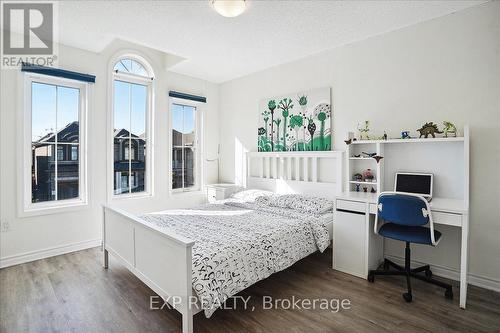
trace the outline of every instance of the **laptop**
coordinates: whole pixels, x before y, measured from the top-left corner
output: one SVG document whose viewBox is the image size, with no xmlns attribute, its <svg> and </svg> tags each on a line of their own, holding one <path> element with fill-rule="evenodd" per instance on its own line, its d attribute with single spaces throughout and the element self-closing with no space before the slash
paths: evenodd
<svg viewBox="0 0 500 333">
<path fill-rule="evenodd" d="M 418 194 L 421 195 L 429 202 L 432 200 L 433 190 L 433 174 L 429 173 L 416 173 L 398 172 L 395 176 L 395 182 L 394 191 L 397 192 Z"/>
</svg>

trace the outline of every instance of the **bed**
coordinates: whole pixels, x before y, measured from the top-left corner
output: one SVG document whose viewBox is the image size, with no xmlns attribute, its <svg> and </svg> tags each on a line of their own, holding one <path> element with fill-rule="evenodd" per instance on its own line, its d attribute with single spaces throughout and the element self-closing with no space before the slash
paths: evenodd
<svg viewBox="0 0 500 333">
<path fill-rule="evenodd" d="M 243 191 L 244 195 L 213 204 L 188 209 L 164 211 L 137 216 L 116 208 L 105 206 L 103 228 L 104 267 L 108 268 L 108 253 L 112 254 L 134 274 L 168 303 L 182 314 L 182 329 L 184 333 L 193 332 L 193 315 L 203 310 L 208 318 L 229 297 L 276 272 L 284 269 L 315 251 L 324 251 L 330 242 L 333 217 L 332 206 L 328 207 L 327 201 L 333 204 L 335 194 L 341 190 L 342 160 L 340 151 L 319 152 L 247 153 L 245 165 L 246 188 L 255 189 L 251 200 L 245 195 L 253 191 Z M 311 196 L 315 196 L 317 202 L 309 201 Z"/>
</svg>

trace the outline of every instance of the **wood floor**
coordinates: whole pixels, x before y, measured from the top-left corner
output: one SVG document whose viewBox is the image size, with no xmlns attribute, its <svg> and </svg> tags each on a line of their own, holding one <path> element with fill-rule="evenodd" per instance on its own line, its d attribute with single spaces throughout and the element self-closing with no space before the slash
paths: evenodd
<svg viewBox="0 0 500 333">
<path fill-rule="evenodd" d="M 406 332 L 500 332 L 500 294 L 472 286 L 469 289 L 467 311 L 458 308 L 458 285 L 454 283 L 455 300 L 451 301 L 446 300 L 441 289 L 414 280 L 414 303 L 406 304 L 401 297 L 404 287 L 404 280 L 391 277 L 377 279 L 374 284 L 330 269 L 331 257 L 329 252 L 324 254 L 317 253 L 299 262 L 290 268 L 254 285 L 240 294 L 245 297 L 251 296 L 248 310 L 243 310 L 243 301 L 236 310 L 217 310 L 209 320 L 201 312 L 194 317 L 195 332 L 385 332 L 389 331 Z M 150 298 L 154 293 L 110 256 L 110 267 L 107 271 L 100 265 L 101 251 L 97 248 L 37 261 L 0 270 L 0 332 L 181 332 L 180 316 L 174 309 L 149 310 Z M 328 310 L 288 310 L 280 309 L 264 310 L 262 304 L 263 295 L 270 295 L 275 299 L 308 298 L 349 299 L 352 305 L 351 309 L 334 313 Z"/>
</svg>

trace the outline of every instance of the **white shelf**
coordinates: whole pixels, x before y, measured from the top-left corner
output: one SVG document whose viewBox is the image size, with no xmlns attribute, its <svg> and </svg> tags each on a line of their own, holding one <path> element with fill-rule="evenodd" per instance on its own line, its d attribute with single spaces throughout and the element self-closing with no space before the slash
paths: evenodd
<svg viewBox="0 0 500 333">
<path fill-rule="evenodd" d="M 373 182 L 359 181 L 349 181 L 349 183 L 354 184 L 360 184 L 373 185 L 377 185 L 377 182 Z"/>
<path fill-rule="evenodd" d="M 370 160 L 374 161 L 376 160 L 372 157 L 349 157 L 350 160 Z"/>
<path fill-rule="evenodd" d="M 422 138 L 400 139 L 377 140 L 360 140 L 354 141 L 350 144 L 368 144 L 383 143 L 381 144 L 388 143 L 388 144 L 395 143 L 422 143 L 445 142 L 464 142 L 464 137 L 447 137 L 449 138 L 441 137 L 438 138 Z"/>
</svg>

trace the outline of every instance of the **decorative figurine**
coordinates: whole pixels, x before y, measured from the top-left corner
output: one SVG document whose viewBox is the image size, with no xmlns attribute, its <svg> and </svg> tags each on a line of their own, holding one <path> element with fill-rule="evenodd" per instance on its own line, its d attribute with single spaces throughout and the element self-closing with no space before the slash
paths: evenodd
<svg viewBox="0 0 500 333">
<path fill-rule="evenodd" d="M 363 192 L 367 193 L 367 187 L 363 187 Z"/>
<path fill-rule="evenodd" d="M 456 126 L 452 123 L 447 121 L 443 121 L 444 128 L 443 130 L 445 138 L 446 136 L 447 138 L 449 133 L 453 134 L 454 137 L 457 137 L 457 130 Z"/>
<path fill-rule="evenodd" d="M 383 140 L 387 140 L 388 138 L 388 137 L 385 131 L 384 130 L 383 139 Z"/>
<path fill-rule="evenodd" d="M 376 153 L 372 153 L 362 152 L 362 154 L 368 157 L 372 157 L 376 155 Z"/>
<path fill-rule="evenodd" d="M 352 143 L 352 139 L 347 139 L 349 140 L 345 140 L 343 141 L 347 144 L 345 145 L 350 145 Z"/>
<path fill-rule="evenodd" d="M 376 160 L 377 164 L 381 161 L 380 160 L 384 158 L 384 157 L 377 155 L 371 157 L 374 158 Z"/>
<path fill-rule="evenodd" d="M 357 130 L 358 128 L 360 140 L 369 140 L 369 133 L 368 135 L 369 129 L 369 121 L 366 120 L 364 123 L 364 128 L 360 127 L 360 125 L 358 122 Z"/>
<path fill-rule="evenodd" d="M 409 132 L 410 131 L 402 131 L 401 134 L 401 139 L 409 139 L 411 138 Z"/>
<path fill-rule="evenodd" d="M 361 157 L 361 154 L 356 154 L 352 157 L 358 158 Z"/>
<path fill-rule="evenodd" d="M 376 191 L 374 187 L 372 187 L 370 192 L 372 193 L 376 193 Z"/>
<path fill-rule="evenodd" d="M 430 134 L 434 139 L 437 132 L 439 134 L 444 133 L 438 129 L 437 125 L 432 122 L 427 122 L 429 123 L 425 123 L 420 129 L 417 129 L 418 132 L 420 132 L 420 139 L 423 135 L 426 139 Z"/>
<path fill-rule="evenodd" d="M 363 173 L 363 178 L 365 182 L 373 182 L 374 178 L 374 176 L 371 170 L 372 169 L 366 169 Z"/>
<path fill-rule="evenodd" d="M 360 184 L 355 184 L 355 188 L 356 186 L 355 190 L 356 192 L 360 192 Z"/>
<path fill-rule="evenodd" d="M 353 180 L 356 181 L 362 181 L 363 177 L 363 175 L 359 173 L 357 173 L 353 175 Z"/>
</svg>

